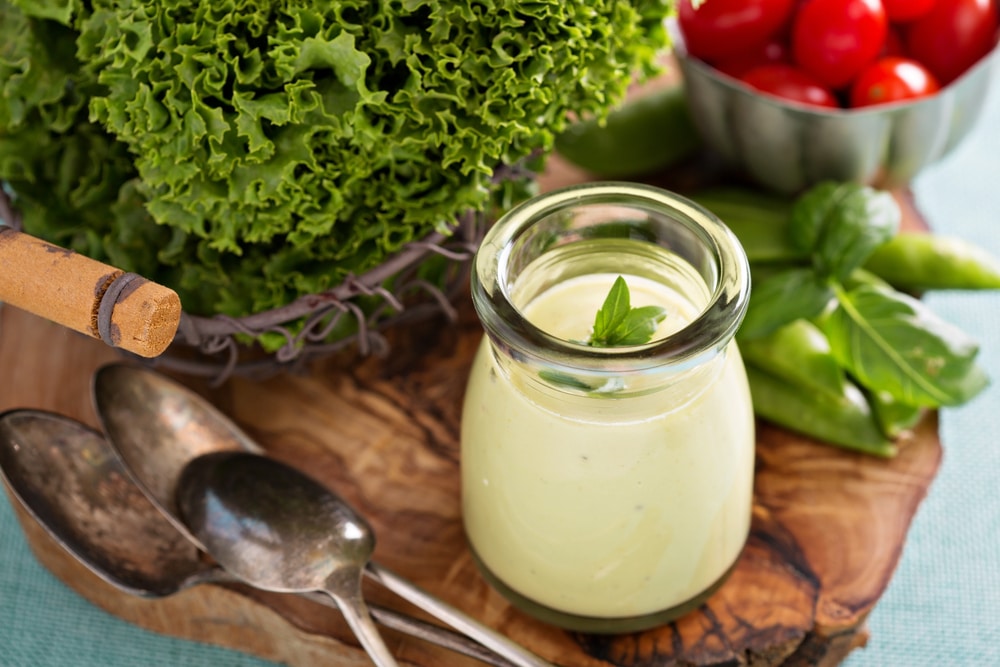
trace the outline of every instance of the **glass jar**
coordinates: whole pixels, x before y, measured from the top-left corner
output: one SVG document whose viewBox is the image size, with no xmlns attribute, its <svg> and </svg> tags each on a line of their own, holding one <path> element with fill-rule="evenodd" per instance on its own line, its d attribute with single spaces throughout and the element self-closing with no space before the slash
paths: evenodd
<svg viewBox="0 0 1000 667">
<path fill-rule="evenodd" d="M 473 301 L 486 333 L 473 365 L 463 407 L 461 460 L 463 521 L 472 552 L 485 577 L 516 606 L 554 625 L 586 632 L 632 631 L 664 622 L 695 608 L 726 579 L 746 542 L 750 526 L 754 457 L 754 421 L 745 370 L 733 337 L 745 313 L 749 292 L 749 269 L 744 251 L 730 231 L 709 212 L 686 199 L 657 188 L 627 183 L 593 183 L 554 191 L 524 203 L 503 216 L 487 234 L 473 262 Z M 668 311 L 650 343 L 625 347 L 596 348 L 585 343 L 597 312 L 619 274 L 630 288 L 632 306 L 659 305 Z"/>
</svg>

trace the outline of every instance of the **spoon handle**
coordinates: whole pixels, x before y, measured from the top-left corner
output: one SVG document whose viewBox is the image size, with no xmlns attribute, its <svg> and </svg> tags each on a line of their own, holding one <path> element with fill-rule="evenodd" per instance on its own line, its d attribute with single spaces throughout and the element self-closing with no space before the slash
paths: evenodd
<svg viewBox="0 0 1000 667">
<path fill-rule="evenodd" d="M 385 568 L 373 562 L 368 562 L 365 572 L 388 589 L 418 607 L 504 657 L 518 667 L 556 667 L 551 663 L 546 661 L 506 637 L 418 587 L 414 584 Z"/>
<path fill-rule="evenodd" d="M 360 584 L 360 573 L 356 571 L 356 577 L 352 582 L 345 579 L 341 579 L 341 585 L 327 583 L 327 588 L 323 591 L 330 595 L 336 602 L 348 624 L 369 656 L 377 667 L 398 667 L 398 664 L 386 645 L 373 620 L 361 593 Z M 353 585 L 344 585 L 347 583 L 353 583 Z"/>
<path fill-rule="evenodd" d="M 370 610 L 376 622 L 386 627 L 474 659 L 494 667 L 514 667 L 513 663 L 464 635 L 372 603 Z"/>
<path fill-rule="evenodd" d="M 387 607 L 373 603 L 368 606 L 374 620 L 385 627 L 477 660 L 494 667 L 514 667 L 513 663 L 464 635 L 419 619 Z M 302 596 L 322 605 L 339 609 L 338 605 L 328 594 L 316 592 L 317 593 L 303 593 Z"/>
<path fill-rule="evenodd" d="M 369 607 L 370 612 L 375 621 L 385 627 L 480 661 L 493 667 L 516 667 L 513 663 L 466 636 L 452 630 L 435 625 L 396 610 L 373 603 Z M 182 588 L 202 583 L 245 583 L 241 580 L 222 568 L 212 568 L 188 579 Z M 325 592 L 316 591 L 297 594 L 318 604 L 340 610 L 338 602 Z M 135 594 L 135 590 L 123 589 L 127 592 Z"/>
</svg>

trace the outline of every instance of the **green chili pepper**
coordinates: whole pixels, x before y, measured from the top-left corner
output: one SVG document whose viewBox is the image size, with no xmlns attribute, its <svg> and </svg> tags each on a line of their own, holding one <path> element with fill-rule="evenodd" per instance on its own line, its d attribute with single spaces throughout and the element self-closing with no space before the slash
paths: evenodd
<svg viewBox="0 0 1000 667">
<path fill-rule="evenodd" d="M 896 453 L 896 446 L 884 436 L 876 422 L 871 408 L 862 392 L 848 380 L 840 393 L 813 390 L 790 383 L 751 364 L 746 364 L 755 413 L 761 418 L 818 440 L 879 457 L 893 457 Z"/>
<path fill-rule="evenodd" d="M 918 291 L 940 289 L 1000 289 L 1000 259 L 979 247 L 959 238 L 919 233 L 903 233 L 896 236 L 876 249 L 866 262 L 865 268 L 899 289 L 910 291 Z"/>
</svg>

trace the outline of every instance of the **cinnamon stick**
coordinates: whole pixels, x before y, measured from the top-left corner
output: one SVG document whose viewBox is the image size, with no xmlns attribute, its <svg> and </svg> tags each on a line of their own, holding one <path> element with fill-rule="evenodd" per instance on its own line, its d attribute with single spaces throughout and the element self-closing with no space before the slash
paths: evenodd
<svg viewBox="0 0 1000 667">
<path fill-rule="evenodd" d="M 144 357 L 156 357 L 166 350 L 176 334 L 182 311 L 179 296 L 169 288 L 7 227 L 0 226 L 0 300 L 54 322 Z"/>
</svg>

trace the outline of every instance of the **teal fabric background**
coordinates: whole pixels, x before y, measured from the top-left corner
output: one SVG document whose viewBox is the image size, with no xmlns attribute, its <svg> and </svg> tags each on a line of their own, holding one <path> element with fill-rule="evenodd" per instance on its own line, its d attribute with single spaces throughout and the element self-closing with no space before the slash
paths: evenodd
<svg viewBox="0 0 1000 667">
<path fill-rule="evenodd" d="M 943 467 L 914 523 L 896 575 L 870 619 L 871 639 L 867 648 L 853 653 L 847 667 L 983 667 L 1000 665 L 1000 459 L 1000 293 L 946 293 L 928 297 L 935 311 L 984 342 L 981 358 L 995 384 L 969 405 L 942 413 Z M 164 637 L 138 629 L 94 607 L 60 583 L 33 559 L 8 502 L 0 499 L 0 667 L 96 667 L 101 666 L 252 667 L 272 664 L 238 653 Z M 973 135 L 951 156 L 919 177 L 914 187 L 920 205 L 936 231 L 972 240 L 1000 256 L 1000 67 L 994 67 L 994 90 Z M 16 381 L 18 369 L 3 369 L 4 382 Z"/>
</svg>

